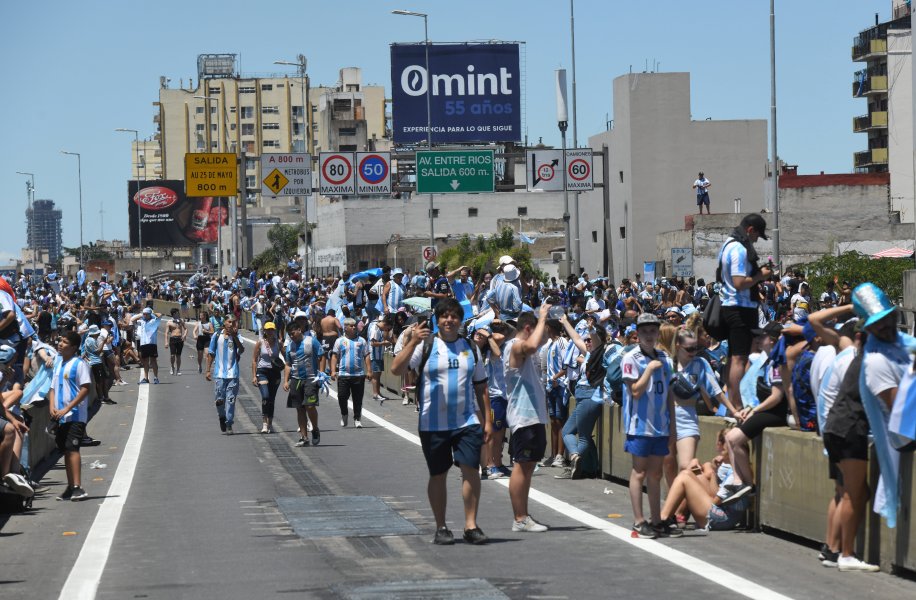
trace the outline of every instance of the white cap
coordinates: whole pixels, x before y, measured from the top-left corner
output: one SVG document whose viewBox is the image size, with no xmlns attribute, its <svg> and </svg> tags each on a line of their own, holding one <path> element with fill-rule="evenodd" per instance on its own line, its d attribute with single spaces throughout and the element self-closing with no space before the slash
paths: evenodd
<svg viewBox="0 0 916 600">
<path fill-rule="evenodd" d="M 298 310 L 294 313 L 293 318 L 294 320 L 300 318 L 308 318 L 308 316 L 305 312 L 301 310 Z"/>
<path fill-rule="evenodd" d="M 504 255 L 500 257 L 499 261 L 499 265 L 502 267 L 506 265 L 514 263 L 516 261 L 511 256 L 507 255 Z"/>
<path fill-rule="evenodd" d="M 505 281 L 511 282 L 516 280 L 519 276 L 519 270 L 515 266 L 510 264 L 511 265 L 506 265 L 503 269 L 503 273 Z"/>
</svg>

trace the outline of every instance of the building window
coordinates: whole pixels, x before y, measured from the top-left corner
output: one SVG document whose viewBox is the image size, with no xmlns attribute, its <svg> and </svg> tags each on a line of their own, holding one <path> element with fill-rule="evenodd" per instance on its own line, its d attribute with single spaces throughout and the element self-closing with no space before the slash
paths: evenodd
<svg viewBox="0 0 916 600">
<path fill-rule="evenodd" d="M 210 110 L 210 114 L 216 114 L 217 112 L 217 108 L 215 105 L 211 105 Z"/>
<path fill-rule="evenodd" d="M 212 141 L 211 144 L 211 149 L 215 150 L 218 149 L 218 141 Z"/>
<path fill-rule="evenodd" d="M 261 110 L 262 114 L 279 114 L 280 111 L 278 106 L 262 106 Z"/>
<path fill-rule="evenodd" d="M 253 170 L 259 167 L 259 161 L 260 160 L 246 157 L 246 164 L 245 166 L 246 170 Z"/>
<path fill-rule="evenodd" d="M 302 107 L 301 105 L 295 106 L 296 105 L 292 106 L 292 113 L 293 117 L 300 118 L 301 118 L 303 113 Z"/>
<path fill-rule="evenodd" d="M 624 176 L 623 171 L 619 171 L 619 182 L 622 183 L 624 182 Z"/>
<path fill-rule="evenodd" d="M 243 123 L 241 126 L 241 135 L 254 135 L 254 124 L 250 123 Z"/>
<path fill-rule="evenodd" d="M 234 106 L 230 107 L 229 106 L 229 111 L 231 114 L 235 114 L 237 112 L 237 108 Z"/>
<path fill-rule="evenodd" d="M 235 123 L 233 123 L 229 125 L 231 131 L 235 131 L 236 129 L 237 128 Z"/>
<path fill-rule="evenodd" d="M 517 208 L 517 215 L 520 217 L 527 216 L 528 212 L 527 207 L 521 206 Z"/>
<path fill-rule="evenodd" d="M 253 153 L 255 149 L 255 142 L 253 141 L 243 141 L 242 145 L 246 153 Z"/>
<path fill-rule="evenodd" d="M 216 124 L 211 124 L 211 131 L 216 132 L 218 131 L 218 125 Z"/>
<path fill-rule="evenodd" d="M 477 217 L 478 215 L 478 209 L 475 207 L 469 207 L 468 210 L 468 217 Z"/>
<path fill-rule="evenodd" d="M 302 129 L 302 123 L 298 122 L 294 122 L 293 125 L 293 135 L 301 135 Z"/>
<path fill-rule="evenodd" d="M 202 106 L 198 106 L 195 111 L 197 115 L 198 114 L 203 114 L 204 112 L 204 107 Z"/>
<path fill-rule="evenodd" d="M 245 181 L 246 179 L 246 188 L 253 188 L 256 184 L 256 177 L 254 176 L 246 176 Z"/>
<path fill-rule="evenodd" d="M 253 118 L 254 114 L 254 107 L 250 106 L 241 106 L 241 112 L 240 117 L 243 119 L 249 119 Z"/>
<path fill-rule="evenodd" d="M 625 239 L 626 237 L 626 227 L 620 227 L 619 230 L 620 237 L 621 239 Z"/>
<path fill-rule="evenodd" d="M 356 137 L 356 127 L 349 127 L 343 128 L 343 127 L 339 129 L 339 136 L 344 137 Z"/>
<path fill-rule="evenodd" d="M 204 150 L 206 147 L 205 141 L 200 139 L 198 140 L 197 141 L 197 149 L 200 150 Z"/>
<path fill-rule="evenodd" d="M 254 86 L 240 86 L 238 89 L 238 93 L 241 94 L 254 94 L 256 90 Z"/>
<path fill-rule="evenodd" d="M 593 243 L 597 243 L 598 239 L 597 238 L 597 231 L 593 229 L 592 234 Z"/>
<path fill-rule="evenodd" d="M 439 209 L 435 208 L 433 209 L 432 210 L 432 218 L 434 218 L 434 219 L 439 217 Z"/>
<path fill-rule="evenodd" d="M 263 122 L 262 126 L 264 130 L 276 130 L 280 129 L 280 124 L 278 123 L 273 123 Z"/>
<path fill-rule="evenodd" d="M 271 84 L 261 84 L 261 91 L 272 91 L 273 89 L 273 85 Z"/>
<path fill-rule="evenodd" d="M 209 94 L 212 95 L 217 95 L 221 93 L 221 91 L 219 87 L 210 87 L 209 90 Z"/>
<path fill-rule="evenodd" d="M 264 140 L 263 143 L 263 147 L 265 148 L 269 148 L 279 147 L 280 145 L 279 141 L 275 140 Z"/>
<path fill-rule="evenodd" d="M 205 124 L 197 124 L 196 127 L 196 132 L 201 133 L 203 133 L 205 130 Z"/>
</svg>

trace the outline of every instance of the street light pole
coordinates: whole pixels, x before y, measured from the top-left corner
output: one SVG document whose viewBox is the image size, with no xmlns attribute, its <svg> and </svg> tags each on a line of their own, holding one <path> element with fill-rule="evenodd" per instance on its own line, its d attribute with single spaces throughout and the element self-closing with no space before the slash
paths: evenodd
<svg viewBox="0 0 916 600">
<path fill-rule="evenodd" d="M 780 243 L 779 214 L 780 210 L 779 203 L 778 176 L 777 130 L 776 113 L 776 86 L 775 39 L 775 7 L 774 0 L 770 0 L 770 61 L 771 83 L 771 150 L 772 172 L 772 188 L 774 215 L 773 239 L 774 259 L 777 269 L 781 266 Z"/>
<path fill-rule="evenodd" d="M 557 69 L 556 74 L 556 105 L 558 127 L 561 133 L 562 145 L 561 149 L 562 155 L 562 182 L 564 201 L 564 209 L 563 218 L 565 225 L 565 241 L 567 277 L 573 273 L 574 264 L 572 260 L 573 249 L 571 243 L 569 203 L 569 195 L 567 187 L 566 135 L 568 124 L 567 99 L 566 69 Z"/>
<path fill-rule="evenodd" d="M 28 231 L 29 241 L 28 245 L 31 251 L 32 267 L 32 277 L 34 277 L 35 271 L 35 253 L 34 224 L 35 218 L 33 206 L 34 194 L 34 173 L 16 171 L 17 174 L 25 175 L 29 177 L 30 181 L 26 182 L 27 188 L 27 196 L 28 208 L 31 212 Z"/>
<path fill-rule="evenodd" d="M 297 56 L 299 62 L 281 61 L 274 61 L 274 64 L 283 65 L 296 66 L 300 77 L 300 93 L 302 105 L 302 127 L 303 153 L 310 153 L 311 149 L 308 143 L 310 133 L 306 113 L 307 108 L 306 95 L 307 89 L 306 85 L 307 77 L 307 59 L 302 53 Z M 304 261 L 303 265 L 304 269 L 303 274 L 306 280 L 309 278 L 309 233 L 308 210 L 308 196 L 302 197 L 303 211 L 304 241 Z M 309 113 L 311 112 L 310 106 L 308 107 Z"/>
<path fill-rule="evenodd" d="M 427 146 L 431 151 L 432 148 L 431 107 L 431 81 L 429 65 L 429 53 L 428 16 L 426 13 L 422 13 L 406 10 L 393 10 L 392 14 L 404 16 L 409 16 L 422 17 L 424 22 L 425 63 L 427 122 Z M 435 247 L 434 227 L 434 196 L 431 192 L 429 196 L 430 245 L 431 247 Z"/>
<path fill-rule="evenodd" d="M 136 202 L 138 214 L 138 235 L 139 257 L 139 278 L 141 282 L 143 278 L 143 256 L 142 233 L 142 205 Z M 115 132 L 126 132 L 133 133 L 135 138 L 136 180 L 136 193 L 138 193 L 140 188 L 139 161 L 139 143 L 138 130 L 125 128 L 116 128 Z"/>
<path fill-rule="evenodd" d="M 78 175 L 79 197 L 79 214 L 80 236 L 80 269 L 85 268 L 84 244 L 83 235 L 83 208 L 81 182 L 81 157 L 80 153 L 75 152 L 61 151 L 62 154 L 76 156 L 78 163 Z"/>
</svg>

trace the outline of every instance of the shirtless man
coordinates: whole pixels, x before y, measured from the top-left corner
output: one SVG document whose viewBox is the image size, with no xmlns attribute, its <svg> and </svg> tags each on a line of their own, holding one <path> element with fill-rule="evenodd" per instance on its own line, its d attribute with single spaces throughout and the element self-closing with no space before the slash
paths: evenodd
<svg viewBox="0 0 916 600">
<path fill-rule="evenodd" d="M 320 369 L 325 372 L 331 352 L 337 339 L 342 333 L 342 329 L 341 324 L 337 317 L 334 309 L 329 309 L 326 315 L 320 320 L 321 338 L 321 343 L 323 352 L 320 358 Z"/>
<path fill-rule="evenodd" d="M 179 309 L 173 308 L 170 312 L 172 320 L 167 323 L 167 328 L 166 332 L 169 346 L 170 356 L 170 374 L 175 375 L 181 375 L 181 356 L 187 334 L 187 327 L 185 321 L 181 318 Z"/>
</svg>

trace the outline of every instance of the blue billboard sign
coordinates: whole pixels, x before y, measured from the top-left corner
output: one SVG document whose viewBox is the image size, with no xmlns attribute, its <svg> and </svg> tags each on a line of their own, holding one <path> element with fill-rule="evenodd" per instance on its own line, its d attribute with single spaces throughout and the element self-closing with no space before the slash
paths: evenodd
<svg viewBox="0 0 916 600">
<path fill-rule="evenodd" d="M 441 44 L 428 46 L 428 73 L 427 69 L 426 44 L 391 44 L 391 51 L 393 139 L 396 144 L 416 144 L 427 140 L 427 102 L 429 102 L 433 144 L 453 143 L 521 141 L 521 103 L 519 57 L 519 43 L 497 43 L 493 44 Z"/>
</svg>

